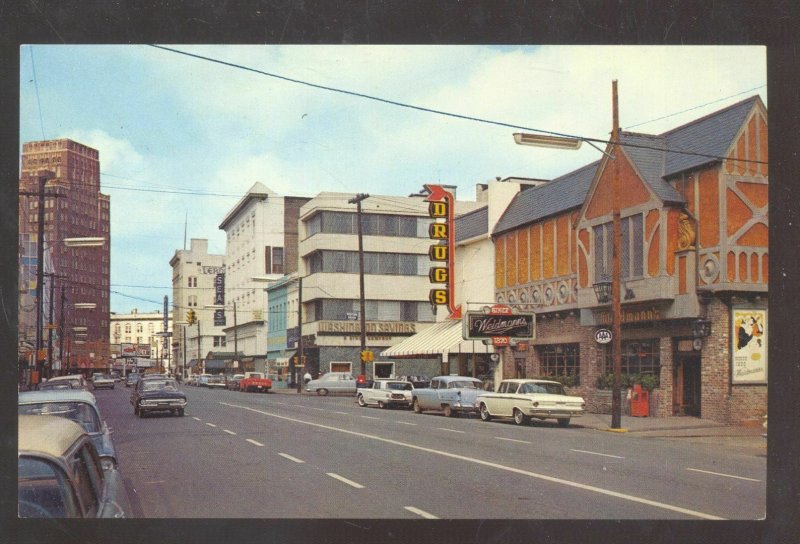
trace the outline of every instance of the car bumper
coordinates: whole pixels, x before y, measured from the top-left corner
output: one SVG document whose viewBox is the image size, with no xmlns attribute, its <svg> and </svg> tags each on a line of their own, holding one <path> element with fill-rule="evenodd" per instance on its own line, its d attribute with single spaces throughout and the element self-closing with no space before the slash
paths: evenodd
<svg viewBox="0 0 800 544">
<path fill-rule="evenodd" d="M 531 417 L 542 418 L 573 418 L 582 416 L 584 413 L 582 410 L 578 411 L 571 411 L 563 409 L 551 409 L 531 408 L 527 411 L 527 415 Z"/>
<path fill-rule="evenodd" d="M 97 383 L 93 385 L 94 390 L 95 389 L 106 388 L 112 388 L 115 386 L 115 382 L 111 382 L 107 383 Z"/>
<path fill-rule="evenodd" d="M 168 411 L 183 408 L 187 405 L 187 401 L 178 399 L 172 400 L 165 400 L 142 402 L 139 405 L 139 411 L 143 412 L 158 411 Z"/>
</svg>

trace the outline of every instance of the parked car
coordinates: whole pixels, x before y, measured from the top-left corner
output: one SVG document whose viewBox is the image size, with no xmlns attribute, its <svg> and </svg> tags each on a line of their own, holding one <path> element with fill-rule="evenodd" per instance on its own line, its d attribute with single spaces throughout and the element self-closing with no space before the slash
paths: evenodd
<svg viewBox="0 0 800 544">
<path fill-rule="evenodd" d="M 509 379 L 501 381 L 497 392 L 481 392 L 474 401 L 483 422 L 496 418 L 512 418 L 517 425 L 527 424 L 531 418 L 543 419 L 556 419 L 561 427 L 568 426 L 571 418 L 581 416 L 585 408 L 584 398 L 576 396 L 568 396 L 562 384 L 556 381 L 528 379 Z"/>
<path fill-rule="evenodd" d="M 43 382 L 39 384 L 38 389 L 40 391 L 50 390 L 54 390 L 73 389 L 73 386 L 71 382 L 62 380 L 54 382 L 50 381 Z"/>
<path fill-rule="evenodd" d="M 72 387 L 76 389 L 80 389 L 89 390 L 89 386 L 87 381 L 82 374 L 72 374 L 74 375 L 59 376 L 50 378 L 47 383 L 51 383 L 50 384 L 59 382 L 64 381 L 71 383 Z"/>
<path fill-rule="evenodd" d="M 241 380 L 244 378 L 244 374 L 234 374 L 236 375 L 226 377 L 226 382 L 225 384 L 227 389 L 231 390 L 238 391 Z"/>
<path fill-rule="evenodd" d="M 128 387 L 134 386 L 137 384 L 141 377 L 139 373 L 130 373 L 126 378 L 125 382 L 125 386 Z"/>
<path fill-rule="evenodd" d="M 354 394 L 356 391 L 356 381 L 352 374 L 348 372 L 329 372 L 316 379 L 310 380 L 306 386 L 306 392 L 315 392 L 319 395 L 323 396 L 332 393 L 345 393 Z"/>
<path fill-rule="evenodd" d="M 448 418 L 458 412 L 469 413 L 478 410 L 474 404 L 477 394 L 482 391 L 482 382 L 476 378 L 463 376 L 439 376 L 433 378 L 427 388 L 415 388 L 412 392 L 412 406 L 416 414 L 428 410 L 442 411 Z"/>
<path fill-rule="evenodd" d="M 179 390 L 177 382 L 169 377 L 159 379 L 143 379 L 138 382 L 131 396 L 130 401 L 134 408 L 134 414 L 143 417 L 147 412 L 167 411 L 172 412 L 179 416 L 183 416 L 187 400 L 185 394 Z"/>
<path fill-rule="evenodd" d="M 118 382 L 122 381 L 122 377 L 118 371 L 112 371 L 110 374 L 114 381 Z"/>
<path fill-rule="evenodd" d="M 411 383 L 414 388 L 425 388 L 429 386 L 430 382 L 430 377 L 423 375 L 404 375 L 396 378 L 401 381 L 406 381 Z"/>
<path fill-rule="evenodd" d="M 208 385 L 208 381 L 211 377 L 211 375 L 209 374 L 202 374 L 197 377 L 196 386 L 199 387 L 207 387 Z"/>
<path fill-rule="evenodd" d="M 18 419 L 18 516 L 22 518 L 121 518 L 130 514 L 131 510 L 121 476 L 116 468 L 104 470 L 93 441 L 79 424 L 56 417 L 20 415 Z"/>
<path fill-rule="evenodd" d="M 53 390 L 45 391 L 20 392 L 18 396 L 18 415 L 27 415 L 57 416 L 74 421 L 79 424 L 91 438 L 100 457 L 102 466 L 106 470 L 117 467 L 116 451 L 111 436 L 111 430 L 102 419 L 95 397 L 91 393 L 81 390 Z"/>
<path fill-rule="evenodd" d="M 94 373 L 92 376 L 92 382 L 94 390 L 101 388 L 107 388 L 114 389 L 116 383 L 113 378 L 109 374 L 99 373 Z"/>
<path fill-rule="evenodd" d="M 226 388 L 225 380 L 223 375 L 211 375 L 207 380 L 205 386 L 209 388 L 218 389 L 222 389 Z"/>
<path fill-rule="evenodd" d="M 357 401 L 360 406 L 376 405 L 380 408 L 397 407 L 403 407 L 407 408 L 411 406 L 413 385 L 406 381 L 378 379 L 374 381 L 371 388 L 359 388 L 357 394 Z"/>
<path fill-rule="evenodd" d="M 186 381 L 186 385 L 191 386 L 195 386 L 197 385 L 197 381 L 198 375 L 196 374 L 191 374 L 187 377 Z"/>
</svg>

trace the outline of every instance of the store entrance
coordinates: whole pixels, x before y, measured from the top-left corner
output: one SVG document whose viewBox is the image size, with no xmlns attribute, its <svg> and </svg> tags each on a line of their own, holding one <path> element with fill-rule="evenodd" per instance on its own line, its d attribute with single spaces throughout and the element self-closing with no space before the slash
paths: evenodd
<svg viewBox="0 0 800 544">
<path fill-rule="evenodd" d="M 673 415 L 686 415 L 699 417 L 701 413 L 701 407 L 700 403 L 701 395 L 700 354 L 675 354 L 675 359 L 673 373 Z"/>
</svg>

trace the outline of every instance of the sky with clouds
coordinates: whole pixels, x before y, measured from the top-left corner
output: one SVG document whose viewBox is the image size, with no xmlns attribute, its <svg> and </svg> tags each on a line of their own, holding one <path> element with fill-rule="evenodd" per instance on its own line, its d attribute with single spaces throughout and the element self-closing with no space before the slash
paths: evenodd
<svg viewBox="0 0 800 544">
<path fill-rule="evenodd" d="M 207 238 L 211 253 L 225 254 L 225 235 L 218 227 L 225 215 L 257 180 L 280 194 L 311 197 L 322 191 L 406 196 L 428 183 L 457 185 L 459 199 L 475 200 L 475 185 L 497 177 L 554 178 L 600 158 L 599 152 L 586 144 L 578 152 L 515 146 L 510 127 L 442 115 L 306 85 L 300 81 L 423 108 L 545 131 L 607 140 L 611 127 L 611 80 L 618 79 L 621 128 L 655 135 L 757 94 L 767 103 L 766 48 L 757 46 L 372 46 L 361 45 L 217 46 L 172 45 L 168 47 L 251 69 L 238 68 L 143 45 L 37 45 L 20 47 L 20 153 L 23 142 L 68 137 L 99 150 L 102 192 L 111 195 L 111 311 L 123 313 L 161 309 L 164 294 L 171 298 L 171 256 L 184 245 L 184 219 L 188 216 L 187 238 Z"/>
</svg>

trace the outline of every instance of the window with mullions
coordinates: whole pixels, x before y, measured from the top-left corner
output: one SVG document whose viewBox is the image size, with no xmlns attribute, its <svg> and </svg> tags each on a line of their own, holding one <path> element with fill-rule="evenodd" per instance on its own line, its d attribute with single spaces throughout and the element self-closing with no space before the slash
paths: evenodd
<svg viewBox="0 0 800 544">
<path fill-rule="evenodd" d="M 660 344 L 659 339 L 645 339 L 647 340 L 625 341 L 622 342 L 621 358 L 621 370 L 622 374 L 651 374 L 655 376 L 660 376 L 660 355 L 659 350 Z M 613 364 L 611 352 L 611 344 L 606 344 L 605 351 L 605 356 L 604 373 L 613 373 Z"/>
<path fill-rule="evenodd" d="M 621 279 L 643 276 L 644 258 L 643 219 L 641 213 L 621 219 L 621 250 L 620 255 Z M 613 238 L 613 226 L 612 221 L 593 227 L 594 241 L 594 277 L 596 282 L 602 279 L 610 280 L 612 270 Z"/>
<path fill-rule="evenodd" d="M 573 385 L 579 385 L 580 369 L 579 344 L 556 344 L 537 347 L 540 364 L 540 373 L 545 376 L 573 376 L 575 381 Z"/>
</svg>

